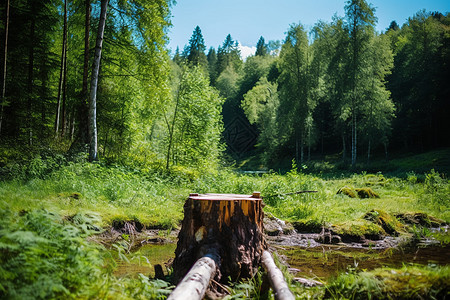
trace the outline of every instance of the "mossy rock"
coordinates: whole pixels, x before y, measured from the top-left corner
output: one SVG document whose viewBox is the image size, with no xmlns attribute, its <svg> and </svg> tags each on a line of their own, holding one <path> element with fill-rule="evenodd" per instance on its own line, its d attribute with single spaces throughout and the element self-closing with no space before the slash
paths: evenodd
<svg viewBox="0 0 450 300">
<path fill-rule="evenodd" d="M 371 210 L 363 216 L 363 219 L 367 220 L 376 224 L 382 227 L 385 232 L 391 235 L 398 235 L 399 232 L 403 229 L 403 225 L 398 221 L 396 217 L 389 214 L 384 211 L 380 210 Z"/>
<path fill-rule="evenodd" d="M 269 213 L 264 216 L 264 231 L 267 235 L 272 236 L 277 236 L 283 234 L 289 234 L 293 233 L 295 229 L 294 228 L 292 224 L 286 221 L 284 221 L 273 216 L 273 215 Z"/>
<path fill-rule="evenodd" d="M 363 199 L 368 198 L 379 198 L 379 195 L 370 188 L 367 187 L 361 188 L 352 189 L 348 187 L 343 187 L 338 190 L 337 194 L 342 194 L 346 195 L 351 198 L 359 198 Z"/>
<path fill-rule="evenodd" d="M 310 220 L 304 221 L 306 220 L 299 220 L 301 221 L 296 221 L 292 223 L 292 224 L 297 232 L 302 233 L 319 233 L 322 231 L 323 225 L 322 223 L 316 220 Z"/>
<path fill-rule="evenodd" d="M 364 187 L 366 188 L 359 188 L 355 189 L 356 192 L 359 198 L 363 199 L 366 198 L 379 198 L 379 195 L 370 188 Z"/>
<path fill-rule="evenodd" d="M 354 190 L 348 187 L 343 187 L 338 190 L 337 194 L 342 194 L 347 196 L 351 198 L 356 198 L 357 196 L 357 195 Z"/>
<path fill-rule="evenodd" d="M 381 240 L 386 233 L 380 225 L 369 222 L 366 220 L 355 220 L 357 221 L 352 221 L 341 223 L 334 225 L 333 224 L 332 233 L 340 236 L 343 242 L 361 242 L 366 239 L 373 240 Z"/>
<path fill-rule="evenodd" d="M 407 212 L 405 213 L 400 213 L 395 215 L 398 220 L 405 224 L 412 225 L 417 225 L 425 227 L 437 227 L 446 225 L 445 221 L 439 219 L 422 212 Z"/>
</svg>

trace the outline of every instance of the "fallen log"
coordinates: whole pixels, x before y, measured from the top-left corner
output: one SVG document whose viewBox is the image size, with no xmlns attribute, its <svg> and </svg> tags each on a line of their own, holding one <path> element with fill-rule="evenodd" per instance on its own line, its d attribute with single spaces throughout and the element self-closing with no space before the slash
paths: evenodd
<svg viewBox="0 0 450 300">
<path fill-rule="evenodd" d="M 217 265 L 216 261 L 220 260 L 217 255 L 209 253 L 199 259 L 198 259 L 186 275 L 170 295 L 169 294 L 168 300 L 182 300 L 186 299 L 193 300 L 201 300 L 204 296 L 211 280 L 214 276 L 217 269 Z"/>
<path fill-rule="evenodd" d="M 273 290 L 274 294 L 276 300 L 294 300 L 295 298 L 289 289 L 287 284 L 280 269 L 276 266 L 271 254 L 267 251 L 263 251 L 261 263 L 268 274 L 269 283 Z"/>
</svg>

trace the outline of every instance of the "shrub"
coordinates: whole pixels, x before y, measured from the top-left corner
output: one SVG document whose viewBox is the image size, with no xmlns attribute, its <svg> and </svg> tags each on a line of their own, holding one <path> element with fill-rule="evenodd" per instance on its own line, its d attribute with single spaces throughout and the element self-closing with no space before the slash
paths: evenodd
<svg viewBox="0 0 450 300">
<path fill-rule="evenodd" d="M 16 213 L 5 210 L 0 212 L 0 299 L 27 299 L 31 298 L 40 299 L 71 298 L 86 296 L 87 291 L 92 291 L 91 287 L 97 282 L 101 274 L 102 260 L 96 247 L 86 242 L 85 237 L 93 232 L 86 227 L 82 229 L 69 223 L 64 223 L 59 216 L 44 210 Z"/>
</svg>

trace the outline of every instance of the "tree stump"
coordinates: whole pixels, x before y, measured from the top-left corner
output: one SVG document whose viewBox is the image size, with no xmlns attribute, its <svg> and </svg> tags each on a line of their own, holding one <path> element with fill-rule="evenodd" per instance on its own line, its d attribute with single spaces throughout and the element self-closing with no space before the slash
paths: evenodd
<svg viewBox="0 0 450 300">
<path fill-rule="evenodd" d="M 175 285 L 185 276 L 197 260 L 212 253 L 217 257 L 214 281 L 228 283 L 229 279 L 236 281 L 242 278 L 250 278 L 257 272 L 261 262 L 262 253 L 267 247 L 263 234 L 263 206 L 260 194 L 255 192 L 251 195 L 223 194 L 191 194 L 184 204 L 184 217 L 181 230 L 178 236 L 178 241 L 173 264 L 173 277 Z"/>
</svg>

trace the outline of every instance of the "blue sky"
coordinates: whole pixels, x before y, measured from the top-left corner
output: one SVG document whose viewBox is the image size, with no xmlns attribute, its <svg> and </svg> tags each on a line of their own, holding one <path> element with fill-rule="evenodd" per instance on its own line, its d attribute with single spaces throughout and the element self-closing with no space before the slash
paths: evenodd
<svg viewBox="0 0 450 300">
<path fill-rule="evenodd" d="M 241 44 L 241 52 L 249 54 L 261 35 L 267 40 L 283 40 L 290 24 L 301 23 L 309 30 L 318 20 L 331 21 L 333 15 L 344 16 L 345 0 L 178 0 L 172 9 L 172 26 L 169 33 L 169 48 L 174 51 L 178 45 L 181 51 L 189 41 L 195 26 L 200 26 L 207 48 L 212 47 L 216 48 L 222 44 L 227 34 L 231 34 L 232 38 Z M 376 9 L 376 14 L 378 18 L 377 31 L 384 31 L 393 19 L 400 25 L 404 24 L 408 19 L 421 9 L 428 11 L 438 11 L 445 14 L 450 11 L 450 0 L 368 0 Z"/>
</svg>

